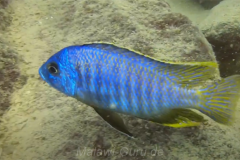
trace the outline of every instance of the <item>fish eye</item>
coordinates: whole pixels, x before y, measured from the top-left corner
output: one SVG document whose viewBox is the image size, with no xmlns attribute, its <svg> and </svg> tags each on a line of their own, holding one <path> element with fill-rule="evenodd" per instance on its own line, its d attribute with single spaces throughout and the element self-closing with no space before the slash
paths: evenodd
<svg viewBox="0 0 240 160">
<path fill-rule="evenodd" d="M 48 70 L 51 74 L 55 74 L 59 73 L 59 69 L 57 64 L 55 63 L 51 63 L 49 64 L 48 65 Z"/>
</svg>

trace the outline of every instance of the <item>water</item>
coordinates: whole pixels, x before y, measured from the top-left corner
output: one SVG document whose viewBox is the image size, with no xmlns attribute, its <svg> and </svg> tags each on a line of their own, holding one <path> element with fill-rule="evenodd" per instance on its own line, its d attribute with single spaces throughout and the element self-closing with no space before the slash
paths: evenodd
<svg viewBox="0 0 240 160">
<path fill-rule="evenodd" d="M 220 65 L 220 76 L 225 77 L 239 73 L 239 59 L 240 23 L 239 19 L 240 5 L 239 0 L 226 0 L 217 5 L 216 0 L 212 0 L 209 4 L 205 1 L 189 0 L 150 0 L 83 0 L 79 1 L 71 0 L 48 1 L 12 0 L 0 7 L 4 14 L 0 13 L 1 26 L 0 39 L 0 91 L 1 95 L 0 104 L 2 116 L 0 130 L 0 160 L 81 160 L 96 159 L 126 160 L 193 159 L 199 160 L 204 159 L 240 159 L 240 132 L 239 117 L 236 118 L 236 123 L 229 127 L 218 124 L 209 119 L 207 123 L 195 128 L 185 128 L 177 129 L 165 127 L 127 116 L 123 116 L 130 131 L 138 138 L 130 139 L 109 127 L 91 108 L 73 99 L 62 94 L 50 87 L 39 78 L 38 69 L 49 57 L 59 50 L 69 45 L 100 41 L 113 42 L 121 46 L 127 47 L 163 60 L 180 61 L 218 61 Z M 239 106 L 236 111 L 239 115 Z"/>
</svg>

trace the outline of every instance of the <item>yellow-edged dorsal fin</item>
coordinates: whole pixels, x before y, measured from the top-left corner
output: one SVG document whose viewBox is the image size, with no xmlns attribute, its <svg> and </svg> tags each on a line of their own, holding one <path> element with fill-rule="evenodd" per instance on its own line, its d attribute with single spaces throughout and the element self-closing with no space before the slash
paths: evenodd
<svg viewBox="0 0 240 160">
<path fill-rule="evenodd" d="M 166 75 L 168 75 L 168 76 L 173 83 L 176 83 L 185 87 L 190 87 L 188 88 L 194 87 L 203 83 L 210 79 L 214 79 L 218 70 L 218 64 L 215 62 L 176 62 L 159 60 L 159 59 L 152 57 L 148 55 L 145 55 L 137 51 L 126 48 L 119 46 L 116 45 L 112 43 L 100 42 L 95 42 L 97 43 L 93 43 L 83 44 L 86 45 L 92 45 L 97 48 L 99 48 L 118 53 L 129 53 L 129 51 L 138 55 L 140 55 L 151 59 L 166 65 L 159 65 L 159 67 L 155 68 L 156 71 L 161 72 Z"/>
<path fill-rule="evenodd" d="M 183 87 L 187 87 L 189 88 L 194 87 L 200 85 L 210 79 L 214 79 L 216 78 L 216 74 L 218 71 L 218 67 L 217 63 L 213 62 L 192 62 L 181 64 L 183 63 L 171 63 L 170 61 L 170 65 L 166 67 L 161 68 L 162 70 L 166 70 L 167 71 L 171 81 L 174 83 L 176 83 L 183 86 Z"/>
</svg>

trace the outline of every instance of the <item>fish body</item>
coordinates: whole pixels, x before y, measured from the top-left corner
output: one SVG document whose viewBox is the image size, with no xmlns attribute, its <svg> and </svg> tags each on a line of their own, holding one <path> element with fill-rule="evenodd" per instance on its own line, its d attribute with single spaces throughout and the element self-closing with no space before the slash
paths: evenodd
<svg viewBox="0 0 240 160">
<path fill-rule="evenodd" d="M 75 46 L 66 48 L 59 52 L 59 54 L 55 55 L 57 59 L 53 61 L 58 63 L 60 70 L 65 67 L 68 72 L 60 73 L 56 76 L 50 74 L 48 75 L 49 81 L 53 81 L 52 87 L 61 86 L 60 91 L 68 95 L 79 99 L 85 103 L 90 105 L 94 105 L 98 107 L 136 116 L 145 117 L 151 116 L 155 113 L 159 115 L 165 110 L 175 108 L 190 107 L 195 105 L 199 99 L 193 89 L 182 88 L 176 84 L 172 84 L 171 78 L 176 78 L 164 70 L 157 70 L 167 66 L 166 64 L 158 62 L 154 60 L 127 50 L 121 49 L 111 45 L 105 44 L 97 44 L 95 45 Z M 67 59 L 64 63 L 60 63 L 59 59 Z M 58 81 L 59 77 L 64 77 Z"/>
<path fill-rule="evenodd" d="M 135 116 L 143 119 L 155 121 L 175 109 L 197 109 L 209 116 L 213 119 L 221 123 L 228 123 L 232 118 L 232 112 L 236 102 L 236 98 L 239 92 L 239 76 L 231 77 L 223 82 L 217 83 L 202 89 L 193 88 L 200 83 L 209 79 L 216 68 L 217 64 L 213 62 L 200 62 L 184 64 L 162 62 L 133 51 L 110 44 L 97 43 L 78 46 L 70 46 L 63 49 L 52 56 L 39 70 L 39 74 L 46 82 L 59 91 L 77 99 L 86 104 L 100 110 L 126 114 Z M 217 90 L 220 83 L 223 83 L 222 87 L 219 92 Z"/>
</svg>

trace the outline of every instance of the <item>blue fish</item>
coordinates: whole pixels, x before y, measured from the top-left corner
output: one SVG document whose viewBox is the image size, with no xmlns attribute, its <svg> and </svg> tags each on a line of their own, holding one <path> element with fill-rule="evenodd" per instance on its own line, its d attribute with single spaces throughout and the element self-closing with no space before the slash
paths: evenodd
<svg viewBox="0 0 240 160">
<path fill-rule="evenodd" d="M 105 43 L 93 43 L 83 45 L 66 47 L 55 54 L 51 57 L 40 67 L 39 71 L 40 77 L 51 86 L 59 91 L 80 101 L 90 106 L 107 122 L 114 128 L 123 133 L 129 136 L 134 136 L 128 130 L 118 113 L 130 115 L 167 126 L 174 127 L 186 127 L 199 125 L 203 120 L 202 116 L 192 111 L 191 109 L 196 109 L 221 124 L 231 124 L 234 118 L 234 113 L 239 97 L 240 79 L 240 75 L 234 75 L 226 78 L 207 86 L 203 87 L 207 80 L 211 79 L 218 68 L 218 64 L 214 62 L 189 62 L 185 63 L 160 61 L 132 50 Z"/>
</svg>

